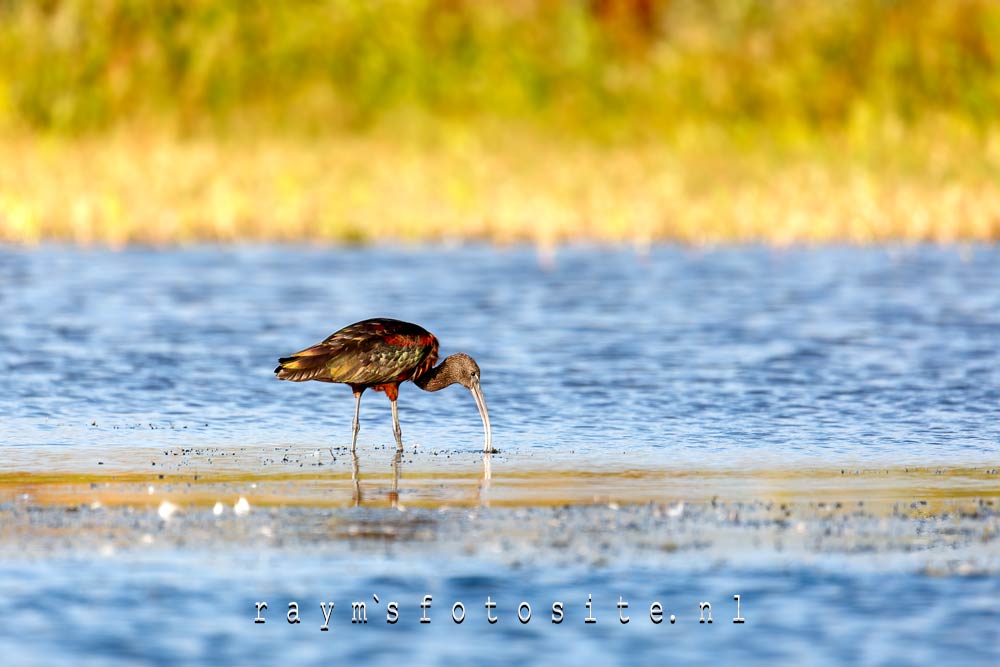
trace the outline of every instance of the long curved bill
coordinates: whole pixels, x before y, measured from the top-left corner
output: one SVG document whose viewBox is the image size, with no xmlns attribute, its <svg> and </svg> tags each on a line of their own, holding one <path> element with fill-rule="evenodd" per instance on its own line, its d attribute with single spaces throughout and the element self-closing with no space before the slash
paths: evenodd
<svg viewBox="0 0 1000 667">
<path fill-rule="evenodd" d="M 475 400 L 483 423 L 485 435 L 485 443 L 484 452 L 492 452 L 491 425 L 486 404 L 478 381 L 476 381 L 470 389 Z"/>
</svg>

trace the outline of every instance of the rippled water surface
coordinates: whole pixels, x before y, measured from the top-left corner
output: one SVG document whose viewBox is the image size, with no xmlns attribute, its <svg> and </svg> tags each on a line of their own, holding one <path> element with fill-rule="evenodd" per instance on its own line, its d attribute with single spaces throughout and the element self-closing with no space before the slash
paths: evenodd
<svg viewBox="0 0 1000 667">
<path fill-rule="evenodd" d="M 548 256 L 529 249 L 240 247 L 110 251 L 45 246 L 0 251 L 0 600 L 16 620 L 0 625 L 0 652 L 6 664 L 342 663 L 512 664 L 517 660 L 744 664 L 998 664 L 1000 660 L 1000 517 L 1000 249 L 990 247 L 651 249 L 563 248 Z M 442 356 L 463 350 L 478 359 L 494 429 L 493 510 L 475 515 L 491 499 L 476 405 L 460 386 L 430 395 L 407 383 L 400 390 L 400 414 L 407 454 L 394 464 L 388 401 L 371 392 L 362 400 L 359 462 L 349 463 L 352 393 L 341 385 L 277 382 L 275 359 L 317 342 L 342 326 L 374 315 L 418 322 L 440 337 Z M 601 533 L 593 515 L 550 508 L 590 502 L 642 506 Z M 373 623 L 352 626 L 350 602 L 367 599 Z M 650 624 L 649 604 L 658 599 L 678 623 Z M 488 625 L 482 604 L 488 594 L 499 603 L 500 624 Z M 319 632 L 323 600 L 337 601 L 329 632 Z M 423 594 L 434 595 L 432 625 L 418 623 Z M 718 609 L 714 625 L 697 623 L 702 599 Z M 283 621 L 290 600 L 304 605 L 301 625 Z M 243 494 L 252 499 L 248 516 L 233 517 L 232 501 Z M 400 601 L 401 622 L 385 624 L 385 601 Z M 254 625 L 254 601 L 269 600 L 268 623 Z M 632 623 L 618 623 L 618 596 L 631 600 Z M 533 621 L 521 625 L 514 615 L 522 599 L 532 604 Z M 743 596 L 747 624 L 733 624 L 735 593 Z M 550 623 L 550 604 L 565 601 L 566 623 Z M 173 518 L 156 517 L 164 497 L 180 504 Z M 469 620 L 454 625 L 448 610 L 461 599 Z M 210 512 L 217 496 L 226 502 L 217 528 Z M 600 622 L 583 623 L 588 593 Z"/>
<path fill-rule="evenodd" d="M 573 450 L 598 462 L 621 458 L 709 466 L 806 459 L 893 462 L 979 461 L 991 458 L 1000 437 L 1000 251 L 993 248 L 824 249 L 820 250 L 727 249 L 717 250 L 654 249 L 647 257 L 623 250 L 565 249 L 543 263 L 532 250 L 325 250 L 269 248 L 107 251 L 47 248 L 0 251 L 0 409 L 5 444 L 79 444 L 97 439 L 106 446 L 180 444 L 343 444 L 349 441 L 353 405 L 349 389 L 320 383 L 290 384 L 273 380 L 275 358 L 310 345 L 345 324 L 378 314 L 418 322 L 439 336 L 444 354 L 465 350 L 479 360 L 500 450 Z M 480 427 L 472 399 L 459 387 L 431 395 L 405 384 L 400 404 L 405 440 L 427 446 L 480 447 Z M 362 443 L 392 443 L 385 397 L 367 394 L 362 405 Z"/>
</svg>

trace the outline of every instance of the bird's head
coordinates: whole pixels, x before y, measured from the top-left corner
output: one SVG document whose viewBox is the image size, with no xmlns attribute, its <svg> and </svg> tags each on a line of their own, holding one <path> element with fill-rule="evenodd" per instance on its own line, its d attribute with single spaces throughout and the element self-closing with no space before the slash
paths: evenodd
<svg viewBox="0 0 1000 667">
<path fill-rule="evenodd" d="M 457 353 L 446 358 L 440 365 L 415 381 L 418 386 L 427 391 L 437 391 L 452 384 L 460 384 L 470 390 L 476 402 L 484 426 L 485 438 L 485 451 L 492 452 L 491 435 L 491 425 L 485 401 L 480 385 L 480 368 L 472 357 L 463 353 Z"/>
<path fill-rule="evenodd" d="M 479 385 L 480 369 L 476 361 L 469 355 L 462 353 L 459 353 L 449 356 L 447 360 L 453 382 L 458 383 L 470 390 Z"/>
<path fill-rule="evenodd" d="M 472 357 L 463 353 L 457 353 L 449 357 L 446 361 L 451 368 L 453 375 L 454 381 L 469 389 L 476 403 L 483 423 L 485 435 L 485 452 L 492 452 L 491 435 L 491 426 L 486 404 L 480 385 L 480 368 Z"/>
</svg>

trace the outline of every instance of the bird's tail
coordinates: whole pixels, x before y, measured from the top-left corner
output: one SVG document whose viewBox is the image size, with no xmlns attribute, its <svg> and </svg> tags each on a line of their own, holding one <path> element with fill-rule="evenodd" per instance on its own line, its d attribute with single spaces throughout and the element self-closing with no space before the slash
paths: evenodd
<svg viewBox="0 0 1000 667">
<path fill-rule="evenodd" d="M 333 353 L 328 345 L 319 344 L 296 353 L 288 357 L 280 358 L 278 367 L 274 371 L 279 379 L 298 382 L 311 380 L 330 381 L 327 364 Z"/>
</svg>

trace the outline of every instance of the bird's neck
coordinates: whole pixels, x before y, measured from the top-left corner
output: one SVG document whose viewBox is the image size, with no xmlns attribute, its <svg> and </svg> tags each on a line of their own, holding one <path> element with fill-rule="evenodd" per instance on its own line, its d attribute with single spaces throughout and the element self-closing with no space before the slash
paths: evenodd
<svg viewBox="0 0 1000 667">
<path fill-rule="evenodd" d="M 457 382 L 456 367 L 451 363 L 451 357 L 445 359 L 442 363 L 426 372 L 414 381 L 417 386 L 426 391 L 433 392 L 440 390 Z"/>
</svg>

